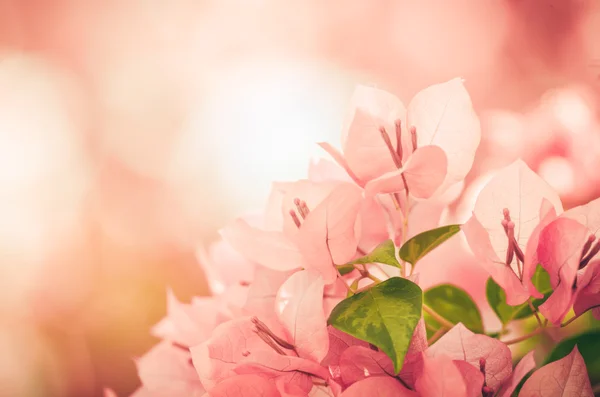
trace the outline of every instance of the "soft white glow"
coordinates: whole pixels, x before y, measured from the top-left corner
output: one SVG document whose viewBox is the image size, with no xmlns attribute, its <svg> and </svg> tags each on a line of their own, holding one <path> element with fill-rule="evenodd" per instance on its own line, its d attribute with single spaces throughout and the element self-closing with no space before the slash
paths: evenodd
<svg viewBox="0 0 600 397">
<path fill-rule="evenodd" d="M 562 195 L 572 192 L 575 187 L 575 176 L 573 168 L 570 162 L 566 158 L 554 156 L 546 159 L 541 163 L 538 170 L 538 174 L 561 195 Z"/>
<path fill-rule="evenodd" d="M 203 100 L 210 105 L 201 115 L 202 121 L 197 132 L 203 139 L 196 138 L 195 144 L 209 145 L 210 150 L 215 154 L 213 169 L 219 172 L 220 179 L 227 190 L 226 196 L 243 197 L 245 209 L 260 206 L 268 195 L 272 181 L 307 178 L 308 160 L 313 153 L 320 153 L 315 142 L 327 140 L 337 144 L 340 138 L 340 127 L 352 85 L 345 81 L 340 72 L 320 65 L 313 66 L 294 62 L 287 63 L 262 61 L 237 64 L 235 68 L 223 72 L 224 76 L 220 81 L 227 83 L 216 86 L 209 97 Z"/>
<path fill-rule="evenodd" d="M 574 133 L 585 133 L 588 131 L 585 129 L 590 127 L 593 121 L 593 116 L 588 105 L 581 96 L 574 92 L 565 90 L 558 93 L 553 97 L 553 109 L 556 117 L 567 129 Z"/>
</svg>

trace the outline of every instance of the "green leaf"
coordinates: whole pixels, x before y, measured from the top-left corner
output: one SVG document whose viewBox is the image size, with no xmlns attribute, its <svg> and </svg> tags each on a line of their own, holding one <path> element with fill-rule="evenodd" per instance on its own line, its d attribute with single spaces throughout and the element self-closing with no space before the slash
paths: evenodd
<svg viewBox="0 0 600 397">
<path fill-rule="evenodd" d="M 398 261 L 395 254 L 396 248 L 392 240 L 387 240 L 380 244 L 375 248 L 368 254 L 364 256 L 337 268 L 358 264 L 362 264 L 377 263 L 384 264 L 396 267 L 401 268 L 402 266 Z"/>
<path fill-rule="evenodd" d="M 584 360 L 592 385 L 600 383 L 600 330 L 594 330 L 596 331 L 587 332 L 571 338 L 561 341 L 547 357 L 543 365 L 556 361 L 571 353 L 576 344 Z"/>
<path fill-rule="evenodd" d="M 489 278 L 486 287 L 486 294 L 488 302 L 499 318 L 504 325 L 513 320 L 523 319 L 533 315 L 533 312 L 527 302 L 516 306 L 507 305 L 505 291 L 491 278 Z M 532 278 L 532 282 L 538 291 L 545 296 L 540 299 L 531 300 L 533 305 L 536 309 L 549 297 L 553 290 L 550 284 L 550 276 L 539 264 Z"/>
<path fill-rule="evenodd" d="M 460 225 L 447 225 L 418 234 L 410 239 L 400 248 L 399 255 L 401 259 L 412 264 L 413 266 L 422 258 L 434 249 L 460 231 Z"/>
<path fill-rule="evenodd" d="M 388 355 L 394 364 L 396 374 L 401 370 L 414 330 L 421 316 L 423 294 L 419 286 L 405 278 L 393 277 L 365 291 L 352 296 L 340 302 L 333 310 L 329 318 L 328 323 L 339 330 L 375 345 Z"/>
<path fill-rule="evenodd" d="M 424 292 L 424 303 L 440 315 L 454 324 L 461 322 L 467 328 L 476 333 L 483 333 L 484 329 L 480 311 L 468 293 L 458 287 L 448 284 L 444 284 L 432 288 Z M 429 324 L 436 328 L 441 326 L 432 318 L 430 318 Z"/>
</svg>

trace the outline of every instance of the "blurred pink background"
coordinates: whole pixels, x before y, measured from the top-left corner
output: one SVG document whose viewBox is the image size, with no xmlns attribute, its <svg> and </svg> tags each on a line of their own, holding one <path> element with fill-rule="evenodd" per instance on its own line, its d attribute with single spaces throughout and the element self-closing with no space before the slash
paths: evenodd
<svg viewBox="0 0 600 397">
<path fill-rule="evenodd" d="M 600 163 L 600 2 L 596 0 L 410 1 L 224 0 L 140 1 L 0 0 L 0 331 L 0 396 L 97 396 L 106 385 L 125 396 L 139 385 L 132 358 L 139 356 L 155 342 L 148 329 L 164 315 L 167 286 L 182 300 L 206 293 L 206 284 L 196 258 L 198 247 L 211 241 L 220 227 L 240 213 L 261 208 L 273 180 L 299 179 L 305 175 L 310 156 L 321 155 L 315 141 L 338 141 L 347 100 L 356 83 L 373 83 L 407 100 L 421 87 L 462 76 L 482 119 L 483 141 L 470 180 L 475 191 L 487 173 L 521 156 L 557 189 L 570 206 L 599 195 Z M 470 199 L 468 188 L 454 210 L 464 212 Z"/>
</svg>

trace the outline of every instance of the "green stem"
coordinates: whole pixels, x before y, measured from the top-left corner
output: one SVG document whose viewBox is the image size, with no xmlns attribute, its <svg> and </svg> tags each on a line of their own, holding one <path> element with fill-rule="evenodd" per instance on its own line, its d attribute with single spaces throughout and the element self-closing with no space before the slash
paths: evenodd
<svg viewBox="0 0 600 397">
<path fill-rule="evenodd" d="M 502 341 L 507 345 L 509 345 L 519 343 L 539 334 L 546 330 L 544 329 L 546 328 L 538 328 L 530 333 L 529 333 L 517 338 L 512 339 L 507 341 Z"/>
<path fill-rule="evenodd" d="M 432 317 L 445 328 L 450 329 L 455 325 L 440 315 L 427 305 L 423 304 L 423 311 L 427 313 Z"/>
<path fill-rule="evenodd" d="M 540 328 L 543 328 L 544 326 L 538 314 L 538 310 L 534 307 L 531 301 L 531 298 L 528 298 L 527 301 L 528 304 L 535 316 L 537 321 Z"/>
<path fill-rule="evenodd" d="M 383 281 L 378 278 L 369 273 L 368 272 L 367 277 L 373 281 L 377 284 L 382 282 Z"/>
<path fill-rule="evenodd" d="M 428 341 L 428 345 L 430 345 L 434 343 L 435 342 L 449 330 L 441 326 Z"/>
</svg>

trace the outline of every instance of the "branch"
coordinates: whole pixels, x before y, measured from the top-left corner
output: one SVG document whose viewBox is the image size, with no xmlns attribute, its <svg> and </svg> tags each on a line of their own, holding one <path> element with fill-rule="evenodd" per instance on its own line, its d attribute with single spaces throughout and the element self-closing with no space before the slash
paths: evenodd
<svg viewBox="0 0 600 397">
<path fill-rule="evenodd" d="M 423 310 L 427 313 L 432 317 L 445 328 L 450 329 L 455 325 L 440 315 L 427 305 L 423 304 Z"/>
<path fill-rule="evenodd" d="M 537 329 L 530 333 L 517 338 L 502 342 L 506 344 L 507 345 L 509 345 L 519 343 L 528 339 L 541 333 L 546 330 L 543 328 L 537 328 Z"/>
</svg>

